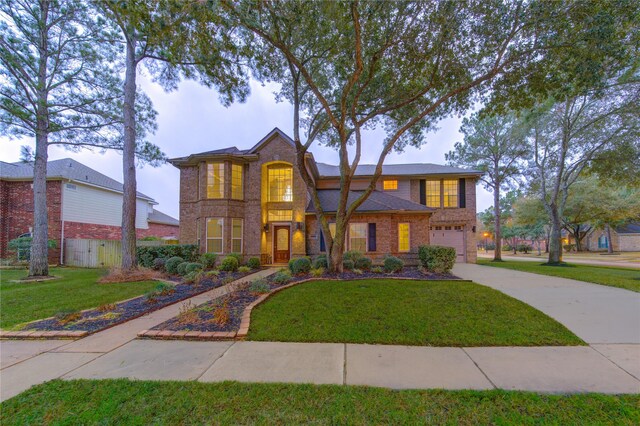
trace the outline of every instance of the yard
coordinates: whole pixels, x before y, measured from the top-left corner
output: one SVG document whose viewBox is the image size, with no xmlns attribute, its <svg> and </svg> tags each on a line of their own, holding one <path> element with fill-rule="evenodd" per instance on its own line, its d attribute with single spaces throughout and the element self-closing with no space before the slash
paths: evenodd
<svg viewBox="0 0 640 426">
<path fill-rule="evenodd" d="M 186 382 L 159 382 L 116 380 L 101 380 L 63 381 L 57 380 L 33 388 L 3 403 L 0 407 L 0 422 L 4 425 L 45 424 L 102 424 L 106 425 L 129 424 L 333 424 L 538 424 L 640 424 L 640 395 L 603 395 L 599 394 L 545 395 L 522 392 L 490 391 L 444 391 L 440 390 L 418 391 L 409 390 L 399 391 L 375 388 L 345 386 L 280 384 L 246 384 L 234 382 L 210 383 Z"/>
<path fill-rule="evenodd" d="M 599 284 L 608 286 L 617 287 L 637 292 L 640 292 L 640 269 L 621 268 L 575 264 L 567 264 L 567 266 L 547 266 L 536 262 L 526 261 L 514 261 L 510 260 L 501 262 L 494 262 L 484 259 L 479 259 L 478 264 L 546 275 L 567 278 Z"/>
<path fill-rule="evenodd" d="M 534 308 L 492 289 L 471 282 L 453 281 L 431 281 L 379 279 L 348 281 L 316 281 L 300 284 L 276 294 L 253 310 L 248 339 L 264 341 L 373 343 L 431 346 L 507 346 L 578 345 L 585 344 L 563 326 Z"/>
<path fill-rule="evenodd" d="M 8 329 L 22 323 L 52 316 L 61 311 L 74 311 L 86 309 L 126 299 L 140 295 L 152 289 L 158 284 L 154 281 L 144 281 L 140 282 L 100 284 L 96 281 L 106 271 L 97 269 L 61 268 L 52 268 L 50 273 L 59 278 L 54 280 L 38 282 L 10 282 L 27 276 L 27 270 L 0 270 L 0 329 Z"/>
</svg>

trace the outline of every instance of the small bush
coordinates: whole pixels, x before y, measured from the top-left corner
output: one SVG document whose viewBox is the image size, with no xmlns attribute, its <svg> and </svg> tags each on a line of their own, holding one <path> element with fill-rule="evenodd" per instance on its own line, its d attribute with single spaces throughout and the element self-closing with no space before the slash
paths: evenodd
<svg viewBox="0 0 640 426">
<path fill-rule="evenodd" d="M 209 278 L 216 278 L 220 275 L 220 271 L 216 270 L 212 270 L 205 272 L 205 276 Z"/>
<path fill-rule="evenodd" d="M 440 246 L 419 246 L 418 253 L 421 265 L 429 271 L 437 273 L 449 273 L 454 266 L 457 254 L 455 248 Z"/>
<path fill-rule="evenodd" d="M 250 284 L 248 288 L 248 292 L 249 291 L 252 293 L 267 293 L 270 291 L 270 287 L 266 279 L 262 278 L 261 279 L 253 280 Z"/>
<path fill-rule="evenodd" d="M 205 269 L 211 269 L 215 267 L 215 264 L 217 259 L 217 255 L 213 253 L 203 253 L 200 258 L 200 263 L 202 263 Z"/>
<path fill-rule="evenodd" d="M 314 268 L 310 270 L 310 272 L 311 276 L 316 278 L 320 277 L 324 274 L 325 270 L 324 268 L 320 267 L 318 268 Z"/>
<path fill-rule="evenodd" d="M 183 263 L 184 259 L 181 257 L 176 256 L 170 258 L 166 260 L 165 265 L 165 269 L 168 273 L 173 274 L 178 274 L 177 268 L 179 264 Z"/>
<path fill-rule="evenodd" d="M 227 257 L 232 257 L 236 259 L 238 263 L 239 266 L 243 264 L 243 255 L 239 253 L 231 253 L 227 254 Z"/>
<path fill-rule="evenodd" d="M 183 283 L 188 284 L 192 284 L 196 283 L 197 278 L 199 273 L 201 272 L 195 271 L 191 271 L 193 272 L 186 273 L 183 277 L 182 279 Z"/>
<path fill-rule="evenodd" d="M 354 250 L 350 250 L 343 253 L 343 260 L 350 260 L 354 262 L 354 264 L 355 264 L 357 260 L 363 257 L 363 255 L 361 252 Z"/>
<path fill-rule="evenodd" d="M 247 266 L 242 266 L 238 267 L 238 272 L 243 273 L 247 273 L 251 272 L 251 268 Z"/>
<path fill-rule="evenodd" d="M 292 277 L 291 273 L 287 270 L 281 270 L 277 272 L 277 273 L 273 275 L 272 281 L 280 285 L 285 284 L 291 281 Z"/>
<path fill-rule="evenodd" d="M 393 256 L 386 256 L 383 262 L 383 267 L 385 272 L 390 273 L 394 273 L 402 271 L 404 267 L 404 262 L 400 258 Z"/>
<path fill-rule="evenodd" d="M 248 259 L 247 262 L 246 266 L 247 266 L 252 269 L 258 269 L 261 267 L 261 263 L 260 258 L 256 257 L 252 257 Z"/>
<path fill-rule="evenodd" d="M 309 258 L 305 257 L 301 257 L 293 260 L 293 262 L 290 262 L 289 267 L 292 274 L 297 275 L 305 274 L 309 272 L 311 268 L 311 262 Z"/>
<path fill-rule="evenodd" d="M 178 274 L 182 276 L 186 275 L 187 271 L 186 269 L 190 262 L 183 262 L 179 264 L 176 269 Z"/>
<path fill-rule="evenodd" d="M 186 266 L 186 273 L 195 272 L 199 271 L 203 269 L 203 264 L 194 262 L 190 263 Z"/>
<path fill-rule="evenodd" d="M 354 262 L 351 260 L 344 260 L 343 263 L 343 269 L 349 271 L 353 270 L 355 267 Z"/>
<path fill-rule="evenodd" d="M 376 266 L 371 269 L 371 272 L 376 274 L 380 274 L 384 273 L 384 271 L 382 267 L 380 266 Z"/>
<path fill-rule="evenodd" d="M 109 303 L 98 306 L 96 309 L 100 312 L 107 312 L 115 310 L 117 307 L 117 305 L 113 303 Z"/>
<path fill-rule="evenodd" d="M 181 325 L 193 324 L 199 321 L 199 316 L 196 308 L 191 301 L 187 301 L 182 303 L 181 307 L 179 308 L 179 312 L 176 318 L 177 323 Z"/>
<path fill-rule="evenodd" d="M 67 324 L 78 320 L 82 318 L 82 314 L 80 311 L 64 310 L 56 313 L 54 317 L 58 323 L 63 324 Z"/>
<path fill-rule="evenodd" d="M 175 292 L 175 286 L 167 283 L 162 282 L 164 283 L 159 283 L 154 289 L 155 292 L 160 296 L 164 296 L 169 295 Z"/>
<path fill-rule="evenodd" d="M 140 265 L 146 267 L 152 267 L 153 260 L 157 258 L 163 258 L 168 259 L 172 257 L 179 257 L 183 259 L 183 261 L 196 262 L 199 257 L 199 249 L 197 245 L 189 244 L 174 244 L 176 245 L 166 244 L 168 245 L 152 246 L 140 246 L 136 247 L 136 255 Z"/>
<path fill-rule="evenodd" d="M 319 255 L 314 259 L 313 266 L 314 269 L 324 268 L 324 269 L 328 268 L 328 266 L 327 255 L 323 254 L 322 254 L 320 255 Z"/>
<path fill-rule="evenodd" d="M 357 275 L 362 275 L 364 272 L 360 269 L 354 268 L 351 272 Z"/>
<path fill-rule="evenodd" d="M 230 314 L 228 304 L 226 301 L 221 305 L 216 307 L 213 312 L 213 322 L 218 325 L 227 325 L 230 320 Z"/>
<path fill-rule="evenodd" d="M 222 279 L 221 282 L 222 285 L 226 285 L 231 283 L 235 281 L 235 278 L 231 276 L 227 276 Z"/>
<path fill-rule="evenodd" d="M 362 256 L 354 261 L 354 267 L 361 270 L 366 271 L 370 270 L 372 266 L 372 261 L 369 257 Z"/>
<path fill-rule="evenodd" d="M 224 258 L 220 264 L 219 269 L 222 271 L 230 272 L 234 272 L 238 270 L 239 264 L 238 260 L 236 257 L 232 256 L 228 256 Z"/>
<path fill-rule="evenodd" d="M 160 271 L 165 269 L 166 259 L 162 258 L 157 258 L 153 260 L 153 266 L 152 266 L 154 270 L 160 270 Z"/>
</svg>

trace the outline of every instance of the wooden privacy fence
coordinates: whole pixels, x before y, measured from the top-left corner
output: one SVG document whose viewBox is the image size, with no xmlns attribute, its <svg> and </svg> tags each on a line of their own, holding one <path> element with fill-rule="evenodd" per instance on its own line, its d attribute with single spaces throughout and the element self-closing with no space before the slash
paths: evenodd
<svg viewBox="0 0 640 426">
<path fill-rule="evenodd" d="M 118 266 L 121 264 L 121 241 L 117 240 L 76 239 L 65 239 L 64 246 L 64 263 L 68 266 L 95 268 Z M 143 246 L 155 246 L 164 245 L 165 241 L 138 241 L 136 245 Z"/>
</svg>

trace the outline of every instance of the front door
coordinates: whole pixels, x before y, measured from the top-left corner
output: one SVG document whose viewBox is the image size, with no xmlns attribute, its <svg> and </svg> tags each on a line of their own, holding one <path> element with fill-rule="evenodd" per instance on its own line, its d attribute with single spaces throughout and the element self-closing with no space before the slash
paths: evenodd
<svg viewBox="0 0 640 426">
<path fill-rule="evenodd" d="M 289 226 L 274 226 L 274 263 L 287 263 L 290 258 L 290 230 Z"/>
</svg>

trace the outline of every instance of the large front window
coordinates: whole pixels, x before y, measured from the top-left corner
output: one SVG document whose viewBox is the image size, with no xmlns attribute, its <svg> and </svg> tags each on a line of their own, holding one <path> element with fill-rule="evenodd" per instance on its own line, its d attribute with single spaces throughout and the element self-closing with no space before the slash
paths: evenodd
<svg viewBox="0 0 640 426">
<path fill-rule="evenodd" d="M 349 249 L 363 253 L 366 252 L 367 228 L 367 223 L 353 223 L 349 225 Z"/>
<path fill-rule="evenodd" d="M 444 207 L 458 207 L 458 180 L 444 180 L 443 183 Z"/>
<path fill-rule="evenodd" d="M 242 253 L 243 247 L 243 219 L 238 219 L 234 218 L 232 221 L 232 229 L 231 246 L 232 252 L 237 253 Z"/>
<path fill-rule="evenodd" d="M 409 223 L 398 223 L 398 250 L 401 252 L 408 252 L 410 249 L 410 236 Z"/>
<path fill-rule="evenodd" d="M 243 166 L 236 164 L 232 164 L 231 177 L 231 195 L 233 199 L 242 200 L 243 198 Z"/>
<path fill-rule="evenodd" d="M 220 254 L 223 253 L 223 236 L 224 218 L 207 218 L 207 252 Z"/>
<path fill-rule="evenodd" d="M 291 166 L 272 166 L 268 168 L 268 201 L 273 202 L 291 202 L 293 199 L 293 190 L 292 186 L 293 170 Z"/>
<path fill-rule="evenodd" d="M 218 199 L 224 198 L 224 188 L 225 180 L 224 167 L 224 163 L 207 163 L 207 198 Z"/>
<path fill-rule="evenodd" d="M 428 207 L 439 208 L 441 203 L 440 202 L 440 180 L 426 180 L 426 204 Z"/>
</svg>

